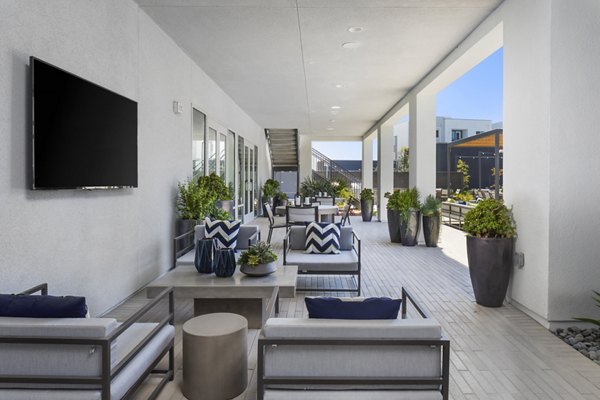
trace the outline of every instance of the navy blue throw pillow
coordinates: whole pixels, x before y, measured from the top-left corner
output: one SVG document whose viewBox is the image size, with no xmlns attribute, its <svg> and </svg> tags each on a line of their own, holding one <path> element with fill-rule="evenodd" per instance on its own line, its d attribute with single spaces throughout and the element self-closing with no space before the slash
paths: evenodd
<svg viewBox="0 0 600 400">
<path fill-rule="evenodd" d="M 84 318 L 87 314 L 87 307 L 85 297 L 65 296 L 35 295 L 12 295 L 0 294 L 0 316 L 15 317 L 50 318 Z"/>
<path fill-rule="evenodd" d="M 306 297 L 305 303 L 309 313 L 309 318 L 332 319 L 349 319 L 358 320 L 381 319 L 397 319 L 402 299 L 392 299 L 385 297 L 379 297 L 367 298 L 362 301 L 344 301 L 339 298 L 327 297 L 310 298 Z"/>
</svg>

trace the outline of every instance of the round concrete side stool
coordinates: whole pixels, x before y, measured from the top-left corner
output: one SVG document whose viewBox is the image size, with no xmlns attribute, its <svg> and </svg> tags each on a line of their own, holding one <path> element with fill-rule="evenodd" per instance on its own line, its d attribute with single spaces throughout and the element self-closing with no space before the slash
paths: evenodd
<svg viewBox="0 0 600 400">
<path fill-rule="evenodd" d="M 183 324 L 183 395 L 190 400 L 222 400 L 234 398 L 245 391 L 247 384 L 247 371 L 248 367 L 247 354 L 247 330 L 248 324 L 247 319 L 237 314 L 227 313 L 213 313 L 194 317 Z"/>
</svg>

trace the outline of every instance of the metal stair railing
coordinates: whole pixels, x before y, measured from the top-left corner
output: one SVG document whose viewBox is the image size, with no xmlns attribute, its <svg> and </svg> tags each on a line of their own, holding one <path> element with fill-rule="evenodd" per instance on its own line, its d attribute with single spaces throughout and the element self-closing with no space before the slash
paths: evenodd
<svg viewBox="0 0 600 400">
<path fill-rule="evenodd" d="M 353 173 L 335 162 L 314 148 L 312 150 L 312 165 L 313 175 L 325 180 L 331 181 L 340 179 L 344 179 L 350 183 L 350 188 L 356 197 L 359 197 L 362 186 L 362 178 Z"/>
</svg>

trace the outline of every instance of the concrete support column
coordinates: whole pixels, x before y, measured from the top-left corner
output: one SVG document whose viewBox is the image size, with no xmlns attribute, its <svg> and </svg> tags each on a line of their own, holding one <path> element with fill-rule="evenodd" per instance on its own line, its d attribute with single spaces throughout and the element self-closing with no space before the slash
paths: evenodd
<svg viewBox="0 0 600 400">
<path fill-rule="evenodd" d="M 387 221 L 387 211 L 386 213 L 387 199 L 383 196 L 387 192 L 392 192 L 394 188 L 394 147 L 393 124 L 389 123 L 381 126 L 378 130 L 378 166 L 379 174 L 378 173 L 379 182 L 378 221 Z"/>
<path fill-rule="evenodd" d="M 299 169 L 298 173 L 299 177 L 299 183 L 303 181 L 306 177 L 312 177 L 312 140 L 308 136 L 304 135 L 299 135 Z"/>
<path fill-rule="evenodd" d="M 362 188 L 373 188 L 373 140 L 375 136 L 374 134 L 368 137 L 363 139 L 362 144 Z"/>
<path fill-rule="evenodd" d="M 432 91 L 424 91 L 410 97 L 409 102 L 409 186 L 412 187 L 416 186 L 420 192 L 423 200 L 429 194 L 435 194 L 436 182 L 436 141 L 435 137 L 436 123 L 436 116 L 435 93 Z"/>
</svg>

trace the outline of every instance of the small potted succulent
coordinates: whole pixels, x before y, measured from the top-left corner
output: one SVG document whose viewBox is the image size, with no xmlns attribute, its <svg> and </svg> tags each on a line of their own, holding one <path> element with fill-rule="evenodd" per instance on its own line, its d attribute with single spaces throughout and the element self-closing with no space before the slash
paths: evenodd
<svg viewBox="0 0 600 400">
<path fill-rule="evenodd" d="M 276 271 L 277 268 L 275 262 L 278 258 L 276 254 L 272 251 L 270 244 L 264 241 L 260 241 L 241 253 L 240 258 L 238 262 L 241 266 L 240 271 L 249 276 L 262 276 L 270 274 Z"/>
<path fill-rule="evenodd" d="M 374 203 L 374 194 L 371 188 L 364 188 L 360 193 L 361 212 L 362 220 L 366 222 L 370 222 L 372 220 Z"/>
</svg>

